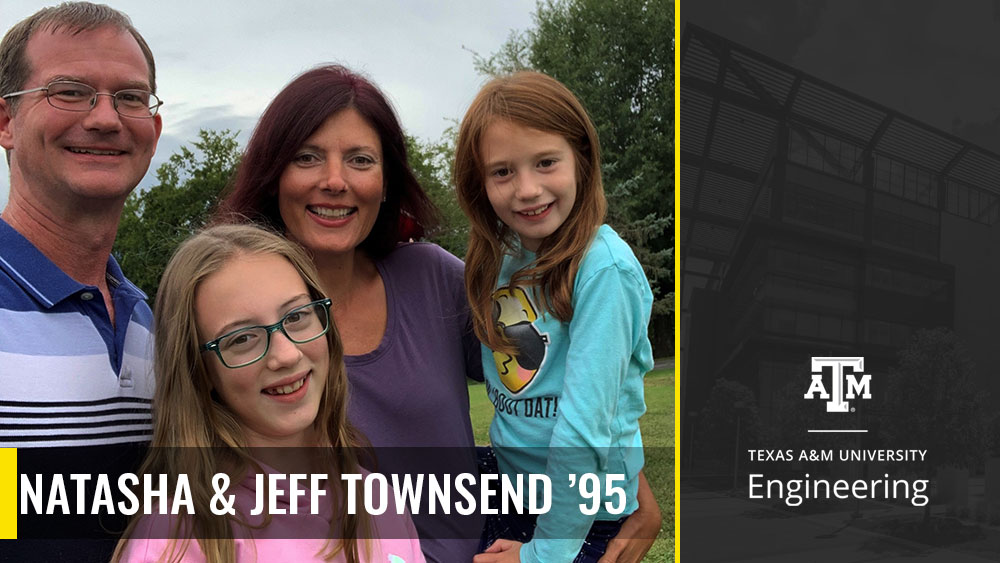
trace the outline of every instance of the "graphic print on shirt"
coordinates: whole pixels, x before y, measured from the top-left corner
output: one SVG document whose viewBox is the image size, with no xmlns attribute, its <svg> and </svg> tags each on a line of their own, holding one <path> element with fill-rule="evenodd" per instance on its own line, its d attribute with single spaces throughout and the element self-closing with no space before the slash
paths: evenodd
<svg viewBox="0 0 1000 563">
<path fill-rule="evenodd" d="M 538 317 L 535 306 L 527 293 L 520 287 L 508 287 L 497 290 L 493 295 L 495 318 L 506 336 L 516 347 L 519 354 L 515 357 L 494 350 L 493 354 L 500 379 L 507 389 L 513 393 L 518 393 L 531 382 L 540 369 L 544 361 L 549 340 L 548 335 L 540 333 L 533 323 Z"/>
</svg>

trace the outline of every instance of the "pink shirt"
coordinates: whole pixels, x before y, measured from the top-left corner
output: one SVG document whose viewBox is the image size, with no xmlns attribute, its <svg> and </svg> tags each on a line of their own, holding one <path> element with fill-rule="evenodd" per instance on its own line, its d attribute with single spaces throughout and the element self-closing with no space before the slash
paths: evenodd
<svg viewBox="0 0 1000 563">
<path fill-rule="evenodd" d="M 306 488 L 306 493 L 296 499 L 298 514 L 272 515 L 270 524 L 265 528 L 251 530 L 257 539 L 236 537 L 235 541 L 236 562 L 249 562 L 324 561 L 323 556 L 330 546 L 327 539 L 333 514 L 333 506 L 327 495 L 319 497 L 318 514 L 310 514 L 310 496 L 307 485 L 303 482 L 300 488 Z M 362 560 L 380 563 L 425 563 L 416 531 L 408 513 L 397 514 L 390 499 L 389 508 L 381 515 L 371 517 L 374 537 L 367 541 L 371 551 L 368 557 L 364 550 L 364 541 L 359 541 L 359 554 Z M 129 563 L 154 563 L 171 548 L 171 544 L 180 545 L 184 540 L 169 540 L 175 516 L 154 514 L 142 517 L 125 547 L 121 561 Z M 238 514 L 248 515 L 256 503 L 256 474 L 251 474 L 229 494 L 235 494 L 235 506 Z M 204 562 L 205 558 L 196 540 L 190 540 L 181 561 L 188 563 Z M 278 499 L 277 507 L 288 510 L 290 498 L 286 485 L 283 493 Z M 251 524 L 260 524 L 264 518 L 264 514 L 247 518 Z M 234 527 L 234 536 L 246 536 L 247 532 L 239 527 Z M 332 561 L 341 562 L 347 561 L 341 551 Z M 358 510 L 363 510 L 363 499 L 359 490 Z M 277 471 L 263 466 L 269 473 Z"/>
</svg>

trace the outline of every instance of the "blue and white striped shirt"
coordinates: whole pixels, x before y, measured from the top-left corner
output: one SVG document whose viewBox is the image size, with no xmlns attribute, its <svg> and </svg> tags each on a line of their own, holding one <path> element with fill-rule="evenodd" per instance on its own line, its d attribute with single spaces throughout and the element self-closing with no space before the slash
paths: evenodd
<svg viewBox="0 0 1000 563">
<path fill-rule="evenodd" d="M 22 448 L 108 445 L 148 441 L 151 435 L 150 405 L 154 386 L 153 371 L 152 313 L 143 292 L 124 277 L 114 257 L 109 257 L 106 273 L 116 312 L 117 325 L 111 323 L 100 290 L 71 279 L 17 231 L 0 218 L 0 447 Z"/>
</svg>

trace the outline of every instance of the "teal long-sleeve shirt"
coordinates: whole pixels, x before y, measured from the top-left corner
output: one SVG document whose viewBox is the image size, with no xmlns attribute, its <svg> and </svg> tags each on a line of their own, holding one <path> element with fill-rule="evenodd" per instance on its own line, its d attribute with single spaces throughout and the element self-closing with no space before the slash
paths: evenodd
<svg viewBox="0 0 1000 563">
<path fill-rule="evenodd" d="M 533 252 L 523 249 L 504 258 L 494 298 L 499 321 L 518 348 L 517 358 L 493 352 L 484 346 L 483 363 L 488 392 L 496 410 L 489 434 L 502 472 L 508 475 L 545 473 L 553 484 L 551 509 L 538 517 L 533 540 L 521 547 L 521 561 L 572 562 L 594 520 L 615 520 L 637 509 L 638 474 L 644 465 L 638 419 L 645 412 L 643 377 L 654 365 L 648 332 L 653 296 L 642 269 L 628 245 L 608 225 L 602 225 L 579 267 L 573 286 L 573 319 L 567 324 L 540 310 L 536 292 L 530 288 L 508 287 L 510 277 L 535 259 Z M 592 503 L 579 495 L 580 478 L 589 472 L 600 477 L 600 510 L 594 515 L 585 515 L 579 505 Z M 624 495 L 607 492 L 606 474 L 624 474 L 624 480 L 611 483 L 624 490 Z M 576 488 L 570 488 L 569 474 L 576 475 Z M 622 511 L 608 512 L 605 502 L 615 509 L 624 504 Z"/>
</svg>

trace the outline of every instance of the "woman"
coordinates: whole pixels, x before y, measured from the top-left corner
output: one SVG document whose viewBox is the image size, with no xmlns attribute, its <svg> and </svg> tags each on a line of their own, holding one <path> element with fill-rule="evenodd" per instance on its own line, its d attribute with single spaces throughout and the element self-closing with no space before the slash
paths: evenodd
<svg viewBox="0 0 1000 563">
<path fill-rule="evenodd" d="M 462 262 L 434 244 L 404 242 L 418 238 L 436 225 L 436 212 L 408 166 L 402 129 L 386 98 L 371 82 L 341 66 L 324 66 L 305 72 L 283 89 L 267 108 L 251 138 L 230 193 L 220 206 L 220 220 L 248 219 L 268 225 L 303 245 L 312 254 L 322 285 L 333 302 L 331 310 L 343 340 L 351 394 L 348 417 L 379 449 L 380 472 L 414 472 L 413 460 L 422 456 L 404 456 L 400 462 L 388 458 L 386 447 L 435 447 L 434 458 L 447 454 L 455 459 L 433 460 L 453 473 L 476 471 L 466 378 L 482 380 L 481 347 L 472 330 L 465 295 Z M 453 517 L 415 515 L 415 521 L 427 560 L 448 562 L 469 561 L 476 551 L 481 518 L 460 521 Z"/>
<path fill-rule="evenodd" d="M 133 521 L 116 551 L 115 561 L 198 560 L 221 562 L 263 560 L 335 560 L 353 562 L 373 560 L 424 561 L 409 518 L 388 512 L 375 518 L 348 514 L 339 473 L 359 473 L 356 448 L 362 441 L 346 419 L 347 384 L 338 334 L 328 315 L 329 300 L 322 293 L 311 261 L 300 248 L 280 236 L 255 227 L 234 225 L 210 228 L 183 243 L 168 264 L 157 293 L 154 423 L 153 441 L 141 473 L 188 477 L 194 503 L 194 515 L 179 517 L 152 515 Z M 317 515 L 306 504 L 284 516 L 254 516 L 256 474 L 271 473 L 322 473 L 331 475 Z M 211 507 L 216 473 L 230 474 L 237 512 L 230 516 L 212 514 Z M 281 492 L 281 503 L 304 502 Z M 366 540 L 375 537 L 400 539 Z"/>
</svg>

